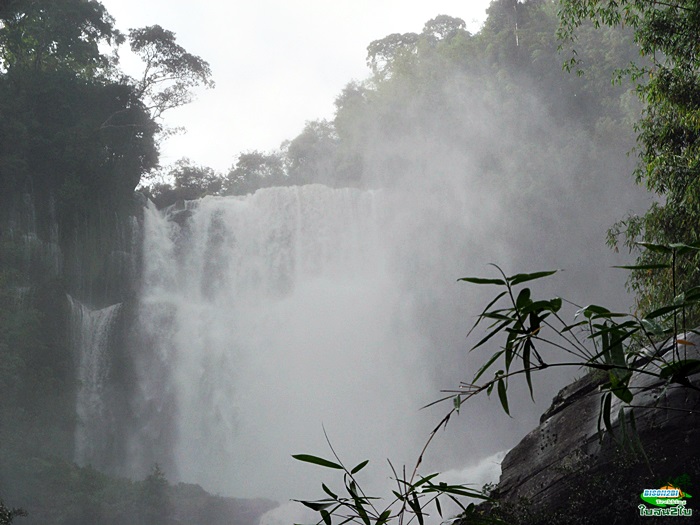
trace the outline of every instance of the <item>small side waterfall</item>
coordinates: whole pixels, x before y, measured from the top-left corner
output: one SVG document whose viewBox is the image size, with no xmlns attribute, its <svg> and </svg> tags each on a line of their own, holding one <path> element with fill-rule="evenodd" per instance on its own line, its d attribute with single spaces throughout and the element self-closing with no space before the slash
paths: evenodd
<svg viewBox="0 0 700 525">
<path fill-rule="evenodd" d="M 75 461 L 80 465 L 99 465 L 108 455 L 113 427 L 118 422 L 112 421 L 108 409 L 106 391 L 109 377 L 110 367 L 109 352 L 113 325 L 121 307 L 121 302 L 98 310 L 93 310 L 68 296 L 71 309 L 71 335 L 76 358 L 77 372 L 79 384 L 76 401 L 76 410 L 78 421 L 75 436 Z"/>
</svg>

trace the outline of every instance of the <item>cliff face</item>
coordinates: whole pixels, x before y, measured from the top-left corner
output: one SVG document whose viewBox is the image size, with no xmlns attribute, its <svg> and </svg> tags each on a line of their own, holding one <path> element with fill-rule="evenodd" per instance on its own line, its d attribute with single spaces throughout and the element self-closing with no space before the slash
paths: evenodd
<svg viewBox="0 0 700 525">
<path fill-rule="evenodd" d="M 513 523 L 654 523 L 657 518 L 641 517 L 639 507 L 643 502 L 639 497 L 644 489 L 657 489 L 679 478 L 690 495 L 700 494 L 700 458 L 697 451 L 700 444 L 700 391 L 678 385 L 666 385 L 653 375 L 640 374 L 633 379 L 629 389 L 634 392 L 636 430 L 644 451 L 632 451 L 629 443 L 623 444 L 624 429 L 619 420 L 620 402 L 612 401 L 614 437 L 607 433 L 600 437 L 598 431 L 598 419 L 602 396 L 598 388 L 604 378 L 590 374 L 563 389 L 555 398 L 550 408 L 542 415 L 540 424 L 506 455 L 502 463 L 502 475 L 493 495 L 498 502 L 495 512 L 504 515 Z M 686 359 L 700 359 L 700 335 L 686 336 L 691 345 L 679 345 L 679 350 Z M 700 374 L 694 374 L 693 386 L 700 386 Z M 697 500 L 688 499 L 688 508 L 698 507 Z M 670 359 L 671 347 L 664 350 Z M 698 508 L 691 519 L 697 519 Z"/>
</svg>

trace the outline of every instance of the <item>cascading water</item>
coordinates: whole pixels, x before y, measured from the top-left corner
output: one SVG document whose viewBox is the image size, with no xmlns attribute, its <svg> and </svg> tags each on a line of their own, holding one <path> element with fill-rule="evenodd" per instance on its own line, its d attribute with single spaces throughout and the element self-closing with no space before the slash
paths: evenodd
<svg viewBox="0 0 700 525">
<path fill-rule="evenodd" d="M 108 454 L 111 438 L 116 422 L 112 421 L 108 412 L 107 401 L 105 390 L 108 382 L 110 363 L 109 353 L 112 328 L 119 312 L 122 303 L 115 304 L 98 310 L 93 310 L 68 296 L 71 311 L 72 341 L 76 357 L 77 371 L 79 385 L 76 398 L 76 413 L 78 420 L 75 436 L 75 461 L 81 465 L 101 465 Z"/>
<path fill-rule="evenodd" d="M 376 453 L 380 463 L 390 451 L 415 453 L 414 441 L 427 435 L 411 417 L 419 406 L 414 385 L 426 383 L 420 360 L 422 339 L 405 313 L 412 308 L 393 273 L 384 222 L 381 193 L 313 186 L 265 189 L 244 198 L 209 198 L 187 203 L 186 208 L 160 215 L 154 208 L 147 209 L 144 226 L 144 270 L 137 327 L 142 349 L 135 357 L 139 388 L 135 409 L 139 423 L 131 444 L 132 470 L 146 467 L 155 459 L 170 469 L 172 476 L 240 497 L 252 496 L 293 497 L 293 490 L 312 490 L 297 477 L 301 471 L 289 455 L 306 451 L 325 452 L 322 423 L 338 448 L 355 452 L 349 461 Z"/>
</svg>

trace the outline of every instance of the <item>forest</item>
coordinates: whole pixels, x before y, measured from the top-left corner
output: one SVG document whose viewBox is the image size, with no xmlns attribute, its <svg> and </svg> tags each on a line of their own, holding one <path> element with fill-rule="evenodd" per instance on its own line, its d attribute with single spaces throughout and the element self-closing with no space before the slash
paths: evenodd
<svg viewBox="0 0 700 525">
<path fill-rule="evenodd" d="M 113 19 L 98 0 L 10 0 L 0 3 L 0 523 L 125 523 L 227 522 L 234 517 L 242 524 L 275 506 L 271 501 L 213 497 L 195 484 L 169 484 L 159 463 L 141 465 L 147 475 L 136 481 L 75 462 L 76 400 L 80 386 L 76 371 L 69 297 L 96 308 L 135 298 L 141 263 L 139 227 L 148 198 L 160 209 L 207 196 L 244 196 L 263 188 L 320 184 L 334 188 L 450 188 L 453 171 L 475 173 L 468 182 L 496 199 L 501 208 L 528 210 L 516 225 L 504 224 L 497 232 L 520 253 L 536 252 L 544 265 L 556 247 L 527 243 L 557 230 L 562 238 L 586 222 L 606 228 L 609 250 L 630 252 L 636 263 L 627 282 L 637 312 L 650 312 L 673 300 L 675 291 L 700 286 L 697 250 L 679 255 L 672 270 L 662 265 L 666 252 L 643 249 L 639 244 L 697 243 L 700 212 L 700 39 L 700 3 L 696 1 L 493 0 L 484 27 L 471 35 L 463 20 L 440 13 L 418 32 L 398 33 L 367 43 L 368 78 L 351 82 L 337 96 L 332 120 L 308 120 L 302 132 L 273 151 L 243 151 L 225 174 L 186 157 L 167 167 L 159 164 L 159 144 L 166 139 L 164 117 L 168 110 L 189 103 L 194 87 L 214 88 L 214 74 L 206 61 L 181 47 L 173 33 L 157 25 L 119 33 Z M 120 69 L 116 49 L 127 45 L 143 61 L 143 76 L 132 78 Z M 134 377 L 126 360 L 115 365 L 116 393 Z M 700 313 L 690 310 L 687 323 L 694 327 Z M 570 209 L 581 195 L 582 210 Z M 606 244 L 604 235 L 591 241 Z"/>
</svg>

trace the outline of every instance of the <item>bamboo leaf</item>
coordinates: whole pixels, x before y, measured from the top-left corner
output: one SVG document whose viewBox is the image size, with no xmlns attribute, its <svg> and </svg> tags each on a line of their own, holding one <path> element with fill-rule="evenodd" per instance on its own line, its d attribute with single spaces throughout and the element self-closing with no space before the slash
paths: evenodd
<svg viewBox="0 0 700 525">
<path fill-rule="evenodd" d="M 503 349 L 494 353 L 488 361 L 482 366 L 474 377 L 472 383 L 476 383 L 483 374 L 505 351 Z"/>
<path fill-rule="evenodd" d="M 351 475 L 353 475 L 360 471 L 361 470 L 368 464 L 369 460 L 365 460 L 356 466 L 351 470 Z"/>
<path fill-rule="evenodd" d="M 469 350 L 472 351 L 481 346 L 487 342 L 493 337 L 499 333 L 502 332 L 505 327 L 509 325 L 513 321 L 509 318 L 505 321 L 504 321 L 488 334 L 483 338 L 474 346 Z"/>
<path fill-rule="evenodd" d="M 343 470 L 343 466 L 325 459 L 316 456 L 305 454 L 300 454 L 291 456 L 295 459 L 300 461 L 314 464 L 328 468 Z"/>
<path fill-rule="evenodd" d="M 336 502 L 325 502 L 321 501 L 317 502 L 294 500 L 301 503 L 305 506 L 317 512 L 324 510 L 334 505 Z"/>
<path fill-rule="evenodd" d="M 381 513 L 375 525 L 383 525 L 387 523 L 389 519 L 391 514 L 391 510 L 387 509 Z"/>
<path fill-rule="evenodd" d="M 525 344 L 522 358 L 523 360 L 523 368 L 524 366 L 526 380 L 532 401 L 534 402 L 534 394 L 531 375 L 531 360 L 530 360 L 532 345 L 531 341 L 528 339 Z"/>
<path fill-rule="evenodd" d="M 664 269 L 671 268 L 671 264 L 646 264 L 642 265 L 629 265 L 613 266 L 612 268 L 622 269 L 629 270 L 643 270 Z"/>
<path fill-rule="evenodd" d="M 478 278 L 476 277 L 464 277 L 457 280 L 462 281 L 474 284 L 487 284 L 502 285 L 506 285 L 505 281 L 501 279 Z"/>
<path fill-rule="evenodd" d="M 485 307 L 481 313 L 477 318 L 477 320 L 469 331 L 468 335 L 472 334 L 471 333 L 483 319 L 483 315 L 488 312 L 491 307 L 502 297 L 507 294 L 507 291 L 503 291 L 498 294 L 495 298 L 491 300 L 489 304 Z"/>
<path fill-rule="evenodd" d="M 677 304 L 675 305 L 667 305 L 659 308 L 651 312 L 644 317 L 644 319 L 651 320 L 659 317 L 679 309 L 683 308 L 683 304 Z"/>
<path fill-rule="evenodd" d="M 338 496 L 329 489 L 326 485 L 322 483 L 322 488 L 326 494 L 330 496 L 332 498 L 337 501 L 338 500 Z"/>
<path fill-rule="evenodd" d="M 332 523 L 330 515 L 325 509 L 321 509 L 320 513 L 325 524 L 326 525 L 332 525 Z"/>
<path fill-rule="evenodd" d="M 678 379 L 686 378 L 700 371 L 700 360 L 696 359 L 687 359 L 683 360 L 677 361 L 668 364 L 662 367 L 658 376 L 663 379 L 667 379 L 671 378 Z"/>
<path fill-rule="evenodd" d="M 530 273 L 521 273 L 507 278 L 510 285 L 513 286 L 526 282 L 546 277 L 555 274 L 560 270 L 553 270 L 551 271 L 545 271 Z"/>
<path fill-rule="evenodd" d="M 435 504 L 437 509 L 438 515 L 441 517 L 439 518 L 443 518 L 442 509 L 439 501 L 439 497 L 436 497 L 435 500 Z"/>
<path fill-rule="evenodd" d="M 673 243 L 668 246 L 675 250 L 678 255 L 683 255 L 690 252 L 695 251 L 700 251 L 700 244 L 696 243 L 691 244 L 677 243 Z"/>
<path fill-rule="evenodd" d="M 670 246 L 645 242 L 637 242 L 636 244 L 645 248 L 650 251 L 660 253 L 672 253 L 673 249 Z"/>
<path fill-rule="evenodd" d="M 498 384 L 497 389 L 500 401 L 504 410 L 506 414 L 510 416 L 507 396 L 507 388 L 506 383 L 503 378 L 498 378 Z"/>
<path fill-rule="evenodd" d="M 575 328 L 586 325 L 589 323 L 586 321 L 581 321 L 567 326 L 566 326 L 560 331 L 563 333 L 569 332 Z"/>
<path fill-rule="evenodd" d="M 420 505 L 417 498 L 417 495 L 413 492 L 412 497 L 408 498 L 408 503 L 414 513 L 418 519 L 419 525 L 423 525 L 423 514 L 421 510 Z"/>
<path fill-rule="evenodd" d="M 416 483 L 412 486 L 413 489 L 417 488 L 425 484 L 430 483 L 430 481 L 439 475 L 439 473 L 436 473 L 429 475 L 422 478 Z"/>
</svg>

